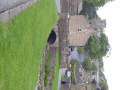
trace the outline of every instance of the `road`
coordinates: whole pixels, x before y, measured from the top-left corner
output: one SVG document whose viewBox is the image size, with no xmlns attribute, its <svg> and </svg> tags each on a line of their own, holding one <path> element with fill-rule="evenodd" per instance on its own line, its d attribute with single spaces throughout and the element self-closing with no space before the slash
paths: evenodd
<svg viewBox="0 0 120 90">
<path fill-rule="evenodd" d="M 9 9 L 15 6 L 17 6 L 21 4 L 27 2 L 25 1 L 30 1 L 28 0 L 0 0 L 0 13 Z"/>
</svg>

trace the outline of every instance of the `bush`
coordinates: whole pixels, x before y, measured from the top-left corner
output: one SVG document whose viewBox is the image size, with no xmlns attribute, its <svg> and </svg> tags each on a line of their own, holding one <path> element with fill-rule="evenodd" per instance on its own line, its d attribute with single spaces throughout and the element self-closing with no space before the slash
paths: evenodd
<svg viewBox="0 0 120 90">
<path fill-rule="evenodd" d="M 49 51 L 48 50 L 45 58 L 45 67 L 44 65 L 45 71 L 44 84 L 44 86 L 46 86 L 48 81 L 48 79 L 50 72 L 50 60 L 51 56 Z"/>
<path fill-rule="evenodd" d="M 86 70 L 84 71 L 90 72 L 92 68 L 92 63 L 90 58 L 85 58 L 83 62 L 82 63 L 82 67 Z"/>
<path fill-rule="evenodd" d="M 48 81 L 48 77 L 45 77 L 44 80 L 44 86 L 46 86 Z"/>
<path fill-rule="evenodd" d="M 104 56 L 106 55 L 109 50 L 109 45 L 108 40 L 106 35 L 102 33 L 101 36 L 101 38 L 99 39 L 95 36 L 91 36 L 88 41 L 86 45 L 85 46 L 86 53 L 87 51 L 88 53 L 92 60 L 93 59 L 100 59 Z M 98 41 L 99 41 L 99 42 L 98 43 Z"/>
<path fill-rule="evenodd" d="M 103 81 L 101 81 L 100 84 L 101 90 L 108 90 L 108 86 L 107 82 Z"/>
<path fill-rule="evenodd" d="M 92 66 L 91 70 L 95 72 L 97 71 L 97 66 L 94 64 L 92 64 Z"/>
<path fill-rule="evenodd" d="M 80 53 L 84 54 L 85 52 L 85 51 L 84 47 L 80 47 L 79 49 L 78 47 L 78 53 Z"/>
</svg>

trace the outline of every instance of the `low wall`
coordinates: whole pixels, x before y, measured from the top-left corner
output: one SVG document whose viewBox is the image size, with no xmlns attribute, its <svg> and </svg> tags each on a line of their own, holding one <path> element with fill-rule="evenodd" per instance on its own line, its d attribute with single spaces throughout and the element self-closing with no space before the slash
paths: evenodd
<svg viewBox="0 0 120 90">
<path fill-rule="evenodd" d="M 12 17 L 19 15 L 17 14 L 22 13 L 20 12 L 26 9 L 30 6 L 38 1 L 39 0 L 30 0 L 22 4 L 12 8 L 13 9 L 10 9 L 1 13 L 0 14 L 0 23 L 7 22 L 8 22 L 10 18 L 14 18 Z"/>
</svg>

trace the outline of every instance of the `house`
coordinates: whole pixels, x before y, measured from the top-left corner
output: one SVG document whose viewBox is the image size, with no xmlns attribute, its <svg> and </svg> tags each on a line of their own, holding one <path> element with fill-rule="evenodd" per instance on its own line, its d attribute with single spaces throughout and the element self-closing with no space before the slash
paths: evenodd
<svg viewBox="0 0 120 90">
<path fill-rule="evenodd" d="M 97 33 L 97 31 L 92 28 L 89 23 L 89 21 L 87 21 L 85 17 L 82 15 L 72 15 L 71 17 L 70 15 L 69 24 L 69 31 L 68 36 L 69 46 L 85 46 L 90 36 L 98 34 Z"/>
<path fill-rule="evenodd" d="M 95 19 L 93 20 L 89 20 L 89 23 L 94 30 L 97 30 L 97 35 L 100 39 L 101 34 L 100 36 L 101 33 L 101 30 L 99 29 L 104 28 L 106 28 L 106 20 L 105 19 L 103 20 L 99 20 Z"/>
<path fill-rule="evenodd" d="M 95 19 L 93 20 L 89 20 L 89 23 L 93 29 L 97 30 L 101 28 L 106 28 L 106 20 L 105 19 L 103 20 L 99 20 Z"/>
<path fill-rule="evenodd" d="M 76 15 L 79 14 L 82 9 L 82 0 L 70 0 L 70 10 L 69 11 L 71 12 L 68 12 L 72 15 Z"/>
</svg>

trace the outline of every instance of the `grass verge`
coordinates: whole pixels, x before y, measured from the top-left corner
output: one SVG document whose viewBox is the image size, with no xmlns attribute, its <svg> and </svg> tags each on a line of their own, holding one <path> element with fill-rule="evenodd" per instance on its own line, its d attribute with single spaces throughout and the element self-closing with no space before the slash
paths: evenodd
<svg viewBox="0 0 120 90">
<path fill-rule="evenodd" d="M 60 55 L 59 51 L 58 49 L 56 56 L 56 63 L 54 69 L 54 77 L 53 77 L 51 90 L 57 90 L 58 84 L 59 73 L 59 69 L 60 65 L 59 67 Z"/>
<path fill-rule="evenodd" d="M 76 84 L 76 67 L 78 63 L 79 62 L 75 60 L 71 62 L 72 65 L 71 70 L 72 72 L 71 79 L 72 77 L 71 81 L 72 79 L 72 84 Z"/>
<path fill-rule="evenodd" d="M 45 63 L 44 61 L 45 65 L 44 64 L 45 71 L 44 69 L 45 73 L 44 71 L 45 74 L 44 81 L 44 86 L 46 86 L 48 81 L 48 79 L 50 72 L 50 61 L 51 55 L 49 51 L 48 50 L 45 58 Z"/>
<path fill-rule="evenodd" d="M 45 45 L 50 32 L 54 24 L 57 19 L 57 14 L 58 16 L 56 5 L 54 0 L 41 0 L 39 1 L 30 7 L 28 8 L 17 16 L 9 21 L 8 23 L 1 24 L 0 27 L 0 90 L 34 90 L 35 84 L 36 84 L 40 65 L 40 63 L 42 56 L 43 49 Z"/>
</svg>

